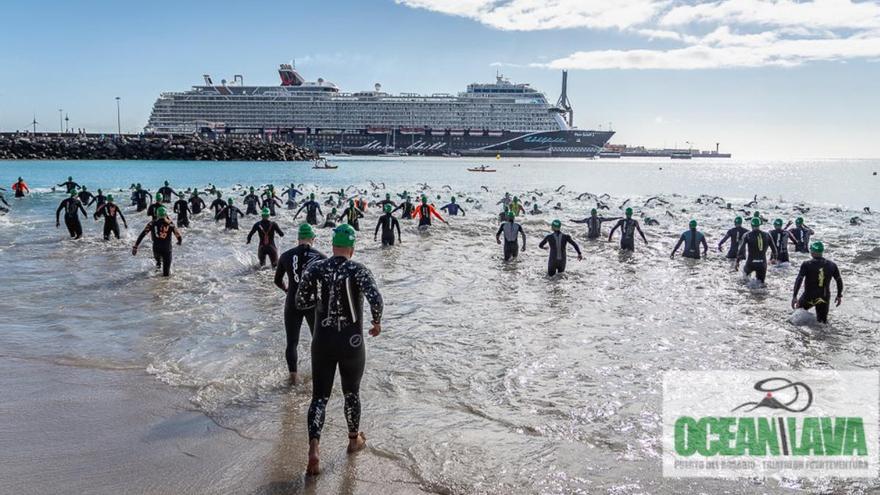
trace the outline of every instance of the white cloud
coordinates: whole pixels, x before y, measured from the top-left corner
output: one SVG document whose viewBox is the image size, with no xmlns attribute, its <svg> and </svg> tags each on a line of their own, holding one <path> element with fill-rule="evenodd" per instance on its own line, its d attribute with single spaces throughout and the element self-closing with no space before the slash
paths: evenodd
<svg viewBox="0 0 880 495">
<path fill-rule="evenodd" d="M 656 40 L 681 45 L 670 49 L 657 49 L 649 45 L 632 49 L 612 49 L 579 51 L 555 60 L 529 64 L 534 67 L 583 69 L 703 69 L 770 66 L 789 67 L 815 61 L 845 61 L 853 59 L 876 60 L 880 55 L 880 0 L 618 0 L 614 2 L 602 0 L 396 0 L 398 4 L 469 18 L 497 29 L 519 31 L 579 28 L 598 30 L 614 29 L 635 35 L 637 41 L 650 43 Z"/>
</svg>

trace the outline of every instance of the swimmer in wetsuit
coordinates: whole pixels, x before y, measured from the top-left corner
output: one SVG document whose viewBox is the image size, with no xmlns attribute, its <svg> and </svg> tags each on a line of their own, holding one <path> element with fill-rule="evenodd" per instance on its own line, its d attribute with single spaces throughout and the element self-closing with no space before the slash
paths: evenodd
<svg viewBox="0 0 880 495">
<path fill-rule="evenodd" d="M 583 259 L 582 254 L 578 245 L 571 237 L 570 235 L 561 233 L 561 221 L 556 219 L 551 222 L 552 233 L 546 236 L 539 244 L 539 248 L 544 249 L 549 249 L 548 270 L 548 276 L 553 276 L 557 273 L 563 273 L 566 267 L 567 255 L 566 251 L 567 245 L 571 245 L 575 249 L 579 262 Z"/>
<path fill-rule="evenodd" d="M 835 302 L 836 306 L 841 305 L 844 285 L 838 268 L 835 263 L 824 258 L 824 246 L 822 242 L 815 242 L 810 245 L 811 259 L 802 263 L 794 285 L 792 304 L 792 310 L 799 307 L 808 310 L 815 306 L 817 321 L 821 323 L 827 323 L 831 297 L 830 280 L 834 280 L 836 284 L 836 295 Z M 802 282 L 804 286 L 804 294 L 798 298 Z"/>
<path fill-rule="evenodd" d="M 191 212 L 189 208 L 189 202 L 182 197 L 176 201 L 173 206 L 173 211 L 178 215 L 177 220 L 177 225 L 182 228 L 188 228 L 190 225 L 189 219 L 189 215 Z"/>
<path fill-rule="evenodd" d="M 84 206 L 88 206 L 94 198 L 93 194 L 87 190 L 87 187 L 83 185 L 79 193 L 78 194 L 78 198 Z"/>
<path fill-rule="evenodd" d="M 378 202 L 375 204 L 378 206 L 384 211 L 385 210 L 385 206 L 388 205 L 392 206 L 392 208 L 396 208 L 397 204 L 392 200 L 391 199 L 391 194 L 387 193 L 386 192 L 385 199 Z"/>
<path fill-rule="evenodd" d="M 383 246 L 393 246 L 395 242 L 394 234 L 394 230 L 397 229 L 397 238 L 398 242 L 401 242 L 401 233 L 398 220 L 391 213 L 393 209 L 392 204 L 385 204 L 384 207 L 385 214 L 379 217 L 379 218 L 374 231 L 374 241 L 376 241 L 380 227 L 382 231 L 382 242 Z"/>
<path fill-rule="evenodd" d="M 78 239 L 82 237 L 83 230 L 79 218 L 79 212 L 82 212 L 82 215 L 87 218 L 88 215 L 77 196 L 77 192 L 73 190 L 69 192 L 69 197 L 63 200 L 59 205 L 56 211 L 56 228 L 60 226 L 59 216 L 63 209 L 65 213 L 64 219 L 71 238 Z"/>
<path fill-rule="evenodd" d="M 448 224 L 436 210 L 432 204 L 428 204 L 427 196 L 423 195 L 421 199 L 421 204 L 412 212 L 413 218 L 419 217 L 419 228 L 430 226 L 431 224 L 431 216 L 435 217 L 445 224 Z"/>
<path fill-rule="evenodd" d="M 805 225 L 803 217 L 798 217 L 795 222 L 795 228 L 790 231 L 791 237 L 795 245 L 796 252 L 803 253 L 809 252 L 810 238 L 814 233 L 814 231 Z"/>
<path fill-rule="evenodd" d="M 97 194 L 92 196 L 92 200 L 85 206 L 90 206 L 95 203 L 97 209 L 101 206 L 106 203 L 106 197 L 103 193 L 102 189 L 99 188 L 97 191 Z"/>
<path fill-rule="evenodd" d="M 245 206 L 246 206 L 245 215 L 257 215 L 258 211 L 257 209 L 261 202 L 260 198 L 255 194 L 253 186 L 249 188 L 249 193 L 245 195 L 242 201 Z"/>
<path fill-rule="evenodd" d="M 449 215 L 453 216 L 457 216 L 460 211 L 462 216 L 466 216 L 466 211 L 460 205 L 456 203 L 456 198 L 453 196 L 448 204 L 441 207 L 441 211 L 446 211 Z"/>
<path fill-rule="evenodd" d="M 179 193 L 175 192 L 173 188 L 171 188 L 168 181 L 164 181 L 164 185 L 157 190 L 157 198 L 160 193 L 162 196 L 162 203 L 170 203 L 172 199 L 172 195 L 183 197 Z"/>
<path fill-rule="evenodd" d="M 207 207 L 205 201 L 200 197 L 197 189 L 193 191 L 189 200 L 189 205 L 191 213 L 194 215 L 201 213 L 201 211 Z"/>
<path fill-rule="evenodd" d="M 72 176 L 69 176 L 66 181 L 56 185 L 59 187 L 65 187 L 65 192 L 69 194 L 71 192 L 75 191 L 80 185 L 74 182 Z"/>
<path fill-rule="evenodd" d="M 273 268 L 276 267 L 278 260 L 278 251 L 275 242 L 274 237 L 276 233 L 281 237 L 285 236 L 277 223 L 269 220 L 270 212 L 268 208 L 263 208 L 261 212 L 262 219 L 253 226 L 247 237 L 247 245 L 251 242 L 253 235 L 259 233 L 260 243 L 258 249 L 258 258 L 260 267 L 264 266 L 267 255 Z"/>
<path fill-rule="evenodd" d="M 414 204 L 411 201 L 409 196 L 404 192 L 403 198 L 403 202 L 395 208 L 392 212 L 393 213 L 401 209 L 401 219 L 412 219 L 415 208 Z"/>
<path fill-rule="evenodd" d="M 520 235 L 522 239 L 522 251 L 526 251 L 526 236 L 520 224 L 515 222 L 515 216 L 512 211 L 507 211 L 507 221 L 501 224 L 496 234 L 496 241 L 498 245 L 502 244 L 501 235 L 504 235 L 503 251 L 504 261 L 508 261 L 517 257 L 520 250 L 518 239 Z"/>
<path fill-rule="evenodd" d="M 297 349 L 302 321 L 306 320 L 311 335 L 313 335 L 315 327 L 314 311 L 296 309 L 295 298 L 299 283 L 305 270 L 315 261 L 326 259 L 325 255 L 312 247 L 316 235 L 310 224 L 300 224 L 298 231 L 298 246 L 282 253 L 277 264 L 274 281 L 276 286 L 286 292 L 284 312 L 284 321 L 286 337 L 286 343 L 285 355 L 291 382 L 296 384 L 298 356 Z M 283 282 L 286 274 L 287 285 Z"/>
<path fill-rule="evenodd" d="M 135 190 L 132 195 L 132 198 L 136 207 L 136 211 L 140 212 L 148 208 L 148 197 L 150 201 L 154 200 L 152 194 L 142 188 L 140 184 L 137 184 Z"/>
<path fill-rule="evenodd" d="M 332 208 L 330 212 L 325 215 L 325 219 L 322 228 L 335 228 L 336 224 L 335 220 L 337 217 L 337 212 L 336 208 Z"/>
<path fill-rule="evenodd" d="M 689 223 L 689 229 L 682 234 L 673 249 L 670 258 L 674 258 L 675 254 L 679 247 L 684 243 L 684 248 L 682 254 L 683 257 L 693 259 L 700 259 L 701 257 L 699 248 L 701 243 L 703 248 L 702 257 L 706 259 L 708 250 L 708 244 L 702 232 L 697 231 L 697 221 L 692 219 Z"/>
<path fill-rule="evenodd" d="M 723 244 L 729 239 L 731 242 L 726 257 L 727 259 L 736 260 L 741 238 L 749 231 L 742 226 L 743 221 L 742 217 L 737 216 L 734 220 L 734 227 L 728 230 L 724 237 L 718 242 L 718 251 L 723 252 Z"/>
<path fill-rule="evenodd" d="M 210 207 L 214 212 L 215 221 L 219 221 L 220 217 L 220 212 L 227 206 L 227 202 L 222 199 L 222 194 L 219 190 L 215 193 L 217 198 L 211 203 Z"/>
<path fill-rule="evenodd" d="M 239 230 L 238 222 L 238 218 L 244 216 L 243 212 L 233 205 L 233 198 L 229 197 L 225 205 L 217 214 L 215 218 L 216 220 L 223 219 L 225 220 L 225 230 Z"/>
<path fill-rule="evenodd" d="M 587 224 L 587 239 L 597 239 L 601 237 L 601 226 L 604 222 L 621 220 L 619 217 L 599 217 L 597 209 L 594 207 L 591 211 L 590 216 L 580 220 L 572 219 L 572 223 Z"/>
<path fill-rule="evenodd" d="M 740 241 L 736 262 L 735 269 L 738 270 L 740 261 L 746 258 L 746 263 L 744 267 L 744 275 L 749 276 L 753 271 L 756 277 L 761 283 L 765 282 L 767 267 L 767 261 L 766 254 L 768 247 L 772 250 L 771 261 L 775 260 L 777 256 L 776 246 L 773 243 L 770 235 L 760 230 L 761 222 L 760 218 L 754 217 L 751 221 L 752 230 L 744 235 Z"/>
<path fill-rule="evenodd" d="M 518 197 L 514 196 L 510 202 L 508 206 L 508 211 L 513 212 L 515 216 L 518 216 L 526 214 L 526 210 L 520 202 Z"/>
<path fill-rule="evenodd" d="M 308 414 L 309 454 L 307 473 L 313 475 L 320 473 L 320 457 L 319 447 L 327 406 L 332 390 L 337 367 L 340 375 L 349 440 L 348 452 L 353 453 L 366 447 L 366 439 L 360 428 L 361 405 L 359 391 L 366 358 L 363 330 L 363 299 L 367 298 L 371 311 L 371 336 L 378 336 L 382 329 L 383 301 L 370 270 L 352 259 L 357 232 L 350 225 L 344 224 L 335 229 L 332 241 L 334 257 L 312 263 L 304 273 L 295 296 L 296 307 L 304 311 L 314 307 L 316 326 L 311 345 L 313 392 Z"/>
<path fill-rule="evenodd" d="M 120 217 L 127 230 L 127 222 L 121 210 L 114 202 L 113 195 L 108 195 L 104 204 L 98 206 L 93 216 L 96 222 L 100 216 L 104 218 L 103 236 L 104 240 L 109 240 L 111 233 L 115 235 L 116 239 L 120 239 L 120 231 L 116 217 Z"/>
<path fill-rule="evenodd" d="M 263 194 L 262 208 L 269 208 L 271 216 L 276 216 L 276 212 L 275 210 L 276 206 L 282 206 L 280 199 L 276 196 L 274 186 L 270 184 L 267 189 Z"/>
<path fill-rule="evenodd" d="M 176 237 L 178 246 L 182 243 L 182 236 L 168 216 L 166 208 L 163 205 L 156 210 L 156 219 L 149 221 L 138 237 L 132 249 L 132 256 L 137 255 L 139 245 L 146 235 L 149 233 L 151 237 L 153 253 L 156 263 L 156 268 L 161 269 L 165 277 L 170 276 L 170 268 L 172 260 L 172 244 L 171 239 L 172 235 Z"/>
<path fill-rule="evenodd" d="M 294 215 L 294 222 L 304 208 L 306 211 L 306 223 L 313 225 L 318 225 L 318 216 L 319 214 L 323 215 L 320 205 L 315 199 L 315 194 L 310 192 L 309 201 L 303 203 Z M 333 208 L 335 214 L 335 207 L 334 209 Z"/>
<path fill-rule="evenodd" d="M 625 218 L 619 220 L 617 224 L 611 229 L 608 239 L 609 243 L 613 238 L 614 233 L 619 227 L 621 230 L 620 249 L 624 251 L 634 251 L 635 237 L 635 232 L 637 231 L 647 246 L 648 242 L 641 229 L 637 220 L 632 219 L 633 212 L 632 208 L 627 207 L 625 211 Z"/>
<path fill-rule="evenodd" d="M 352 226 L 354 230 L 359 231 L 359 224 L 358 219 L 364 217 L 364 213 L 356 205 L 354 200 L 349 200 L 349 205 L 336 220 L 341 222 L 344 218 L 344 222 Z"/>
<path fill-rule="evenodd" d="M 776 261 L 779 263 L 789 262 L 788 245 L 788 241 L 790 238 L 793 240 L 790 233 L 787 229 L 787 225 L 784 229 L 782 219 L 775 219 L 773 225 L 774 225 L 774 229 L 770 231 L 770 234 L 772 241 L 776 247 L 777 253 Z"/>
<path fill-rule="evenodd" d="M 159 207 L 164 206 L 164 198 L 162 194 L 157 192 L 155 196 L 155 200 L 147 209 L 146 213 L 151 219 L 155 220 L 157 217 L 157 211 Z"/>
</svg>

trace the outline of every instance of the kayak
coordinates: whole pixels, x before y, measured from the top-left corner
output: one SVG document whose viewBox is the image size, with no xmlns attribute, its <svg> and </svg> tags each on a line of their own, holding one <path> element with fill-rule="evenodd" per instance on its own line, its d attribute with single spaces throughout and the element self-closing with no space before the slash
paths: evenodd
<svg viewBox="0 0 880 495">
<path fill-rule="evenodd" d="M 496 172 L 496 169 L 480 168 L 468 168 L 467 170 L 471 172 Z"/>
<path fill-rule="evenodd" d="M 327 169 L 329 170 L 338 169 L 338 166 L 314 166 L 311 168 L 320 170 L 323 169 Z"/>
</svg>

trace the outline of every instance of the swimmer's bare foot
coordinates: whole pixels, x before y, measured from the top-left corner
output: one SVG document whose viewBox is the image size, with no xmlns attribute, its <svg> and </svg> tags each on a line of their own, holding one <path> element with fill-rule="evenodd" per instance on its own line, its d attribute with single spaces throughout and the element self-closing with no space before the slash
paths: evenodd
<svg viewBox="0 0 880 495">
<path fill-rule="evenodd" d="M 320 474 L 319 457 L 319 440 L 315 439 L 310 441 L 309 446 L 307 473 L 309 475 L 316 475 Z"/>
<path fill-rule="evenodd" d="M 363 432 L 360 432 L 356 434 L 349 434 L 349 445 L 347 451 L 349 453 L 353 453 L 362 450 L 366 445 L 366 438 Z"/>
</svg>

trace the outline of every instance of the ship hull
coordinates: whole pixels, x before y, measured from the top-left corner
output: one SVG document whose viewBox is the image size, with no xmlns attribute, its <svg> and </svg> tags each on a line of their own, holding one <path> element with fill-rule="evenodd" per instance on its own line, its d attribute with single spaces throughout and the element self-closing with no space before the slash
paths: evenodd
<svg viewBox="0 0 880 495">
<path fill-rule="evenodd" d="M 310 129 L 258 129 L 252 133 L 286 141 L 324 153 L 336 153 L 341 152 L 360 155 L 376 155 L 396 153 L 432 156 L 452 155 L 473 156 L 561 157 L 595 157 L 615 133 L 610 131 L 570 130 L 523 132 L 506 131 L 404 130 L 399 129 L 383 132 L 367 129 L 360 130 Z M 207 138 L 229 137 L 241 134 L 230 130 L 204 129 L 200 132 Z"/>
</svg>

